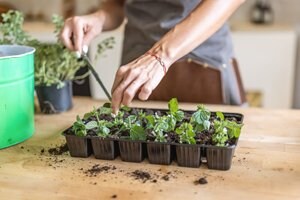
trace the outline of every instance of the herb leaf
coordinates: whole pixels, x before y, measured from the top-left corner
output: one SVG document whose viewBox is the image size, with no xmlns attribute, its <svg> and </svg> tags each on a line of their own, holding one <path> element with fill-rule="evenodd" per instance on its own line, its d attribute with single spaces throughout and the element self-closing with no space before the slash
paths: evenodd
<svg viewBox="0 0 300 200">
<path fill-rule="evenodd" d="M 186 123 L 186 122 L 182 124 L 181 125 L 181 126 L 177 128 L 176 128 L 175 132 L 179 135 L 180 139 L 180 141 L 178 142 L 183 143 L 192 144 L 196 144 L 195 138 L 193 137 L 195 137 L 195 133 L 193 129 L 193 127 L 190 123 Z"/>
<path fill-rule="evenodd" d="M 87 130 L 93 129 L 97 127 L 98 125 L 96 121 L 92 121 L 88 122 L 85 126 Z"/>
<path fill-rule="evenodd" d="M 177 98 L 173 98 L 169 101 L 168 106 L 168 107 L 171 113 L 174 113 L 178 111 L 178 103 Z"/>
<path fill-rule="evenodd" d="M 219 112 L 216 112 L 217 117 L 222 121 L 224 121 L 225 118 L 223 113 L 218 111 Z"/>
<path fill-rule="evenodd" d="M 191 119 L 191 123 L 194 125 L 195 129 L 196 132 L 200 132 L 204 130 L 209 130 L 210 128 L 210 124 L 211 124 L 209 120 L 211 115 L 210 111 L 203 106 L 205 105 L 199 105 L 197 111 L 192 115 Z"/>
<path fill-rule="evenodd" d="M 86 127 L 84 123 L 77 114 L 76 120 L 73 125 L 72 129 L 74 132 L 76 136 L 78 136 L 83 137 L 87 135 Z"/>
<path fill-rule="evenodd" d="M 130 139 L 133 140 L 138 140 L 145 141 L 146 139 L 146 133 L 145 129 L 141 126 L 137 125 L 134 125 L 130 130 Z"/>
</svg>

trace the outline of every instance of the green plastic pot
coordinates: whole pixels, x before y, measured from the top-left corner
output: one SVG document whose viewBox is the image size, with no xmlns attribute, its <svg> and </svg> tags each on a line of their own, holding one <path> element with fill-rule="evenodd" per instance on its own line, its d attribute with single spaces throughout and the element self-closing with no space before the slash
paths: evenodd
<svg viewBox="0 0 300 200">
<path fill-rule="evenodd" d="M 35 49 L 31 47 L 14 45 L 0 45 L 0 149 L 14 145 L 24 141 L 32 136 L 34 132 L 34 55 Z"/>
</svg>

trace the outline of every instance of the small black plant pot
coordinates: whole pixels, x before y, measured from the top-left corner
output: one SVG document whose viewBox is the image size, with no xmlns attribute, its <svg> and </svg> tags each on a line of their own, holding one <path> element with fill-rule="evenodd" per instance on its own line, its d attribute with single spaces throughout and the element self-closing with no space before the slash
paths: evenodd
<svg viewBox="0 0 300 200">
<path fill-rule="evenodd" d="M 147 144 L 147 150 L 149 163 L 154 164 L 169 165 L 171 162 L 171 145 L 167 143 L 149 142 Z"/>
<path fill-rule="evenodd" d="M 120 156 L 122 161 L 131 162 L 142 162 L 144 158 L 143 142 L 139 141 L 121 140 L 117 143 L 119 143 Z"/>
<path fill-rule="evenodd" d="M 115 141 L 112 139 L 104 139 L 100 137 L 92 137 L 91 140 L 93 150 L 95 158 L 98 159 L 109 160 L 113 160 L 116 158 L 117 154 L 117 150 L 115 146 Z"/>
<path fill-rule="evenodd" d="M 208 146 L 206 149 L 206 153 L 207 165 L 209 169 L 224 170 L 229 170 L 231 167 L 232 160 L 236 146 L 235 145 L 233 146 L 226 147 Z"/>
<path fill-rule="evenodd" d="M 63 87 L 59 89 L 57 85 L 45 86 L 36 86 L 35 88 L 38 98 L 41 112 L 47 114 L 51 114 L 60 113 L 68 110 L 72 108 L 72 82 L 70 81 L 65 81 Z"/>
<path fill-rule="evenodd" d="M 90 156 L 92 153 L 92 148 L 90 139 L 86 138 L 87 137 L 82 137 L 71 135 L 65 135 L 66 139 L 70 154 L 73 157 L 81 157 L 85 158 Z"/>
<path fill-rule="evenodd" d="M 197 168 L 200 166 L 201 162 L 201 147 L 198 145 L 180 144 L 176 144 L 176 149 L 177 163 L 179 166 L 188 167 Z"/>
</svg>

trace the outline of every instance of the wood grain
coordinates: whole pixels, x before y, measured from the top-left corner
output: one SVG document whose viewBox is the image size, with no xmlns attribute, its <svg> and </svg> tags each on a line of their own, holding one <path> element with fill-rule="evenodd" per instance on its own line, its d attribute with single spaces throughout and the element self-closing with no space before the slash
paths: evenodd
<svg viewBox="0 0 300 200">
<path fill-rule="evenodd" d="M 23 143 L 10 148 L 0 150 L 0 199 L 113 199 L 150 199 L 239 199 L 300 199 L 300 111 L 290 110 L 267 110 L 255 108 L 242 108 L 226 106 L 208 106 L 212 110 L 243 113 L 245 117 L 245 124 L 233 161 L 231 171 L 221 171 L 209 170 L 203 165 L 198 169 L 178 167 L 174 162 L 169 166 L 151 165 L 146 160 L 141 164 L 121 162 L 119 158 L 113 161 L 96 160 L 92 157 L 85 159 L 73 158 L 68 155 L 53 157 L 46 152 L 41 155 L 41 150 L 63 143 L 64 139 L 59 133 L 71 125 L 77 114 L 82 115 L 86 112 L 92 110 L 93 106 L 99 107 L 104 102 L 92 100 L 88 98 L 74 98 L 74 107 L 71 111 L 58 115 L 45 115 L 37 114 L 35 118 L 36 130 L 34 137 Z M 111 170 L 107 173 L 103 172 L 94 177 L 87 177 L 83 172 L 96 164 L 103 166 L 115 166 L 116 170 Z M 157 183 L 149 181 L 144 183 L 128 175 L 136 169 L 148 171 L 156 179 Z M 142 102 L 135 102 L 133 106 L 145 107 L 166 108 L 166 103 Z M 194 181 L 205 176 L 209 184 L 203 185 L 194 185 Z M 195 104 L 180 104 L 183 109 L 195 109 Z M 170 172 L 168 182 L 160 178 Z"/>
</svg>

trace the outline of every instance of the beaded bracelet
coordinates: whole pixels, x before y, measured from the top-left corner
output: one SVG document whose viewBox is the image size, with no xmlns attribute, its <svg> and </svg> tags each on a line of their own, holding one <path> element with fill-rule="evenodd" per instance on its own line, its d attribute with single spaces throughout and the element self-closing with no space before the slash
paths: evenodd
<svg viewBox="0 0 300 200">
<path fill-rule="evenodd" d="M 158 55 L 148 52 L 147 53 L 147 54 L 155 58 L 163 68 L 164 74 L 165 76 L 167 72 L 166 66 L 162 60 Z"/>
</svg>

